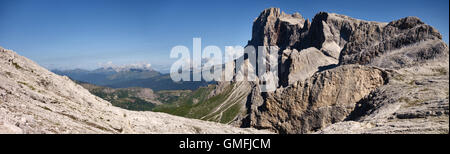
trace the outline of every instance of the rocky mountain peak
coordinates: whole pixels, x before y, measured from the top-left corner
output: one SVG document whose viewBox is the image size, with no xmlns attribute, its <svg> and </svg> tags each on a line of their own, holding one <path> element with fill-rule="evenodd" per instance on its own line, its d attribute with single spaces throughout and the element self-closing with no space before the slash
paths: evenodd
<svg viewBox="0 0 450 154">
<path fill-rule="evenodd" d="M 393 21 L 388 23 L 362 20 L 339 14 L 324 12 L 320 12 L 315 15 L 311 23 L 303 18 L 298 12 L 291 15 L 283 13 L 277 8 L 270 8 L 263 11 L 258 18 L 254 21 L 252 38 L 248 45 L 259 46 L 278 46 L 280 58 L 278 63 L 279 69 L 279 86 L 286 86 L 296 81 L 305 79 L 321 68 L 326 68 L 333 65 L 358 64 L 366 65 L 381 61 L 393 64 L 389 66 L 377 65 L 380 67 L 402 67 L 407 64 L 421 62 L 423 58 L 417 58 L 421 55 L 427 55 L 421 57 L 432 57 L 444 53 L 446 45 L 442 40 L 441 34 L 431 26 L 426 24 L 416 17 L 408 17 Z M 407 46 L 416 45 L 426 40 L 433 46 L 431 50 L 418 50 L 412 54 L 405 56 L 394 61 L 391 59 L 383 59 L 383 55 Z M 323 60 L 308 61 L 310 58 Z"/>
<path fill-rule="evenodd" d="M 419 18 L 414 16 L 409 16 L 411 17 L 407 17 L 394 21 L 390 22 L 388 25 L 392 26 L 397 27 L 400 29 L 407 29 L 415 27 L 415 26 L 425 24 Z"/>
<path fill-rule="evenodd" d="M 252 40 L 247 44 L 255 46 L 278 46 L 278 88 L 273 92 L 261 92 L 258 88 L 258 83 L 249 84 L 235 83 L 234 90 L 246 94 L 241 101 L 246 110 L 246 116 L 237 116 L 234 124 L 244 127 L 267 128 L 279 133 L 309 133 L 317 131 L 330 125 L 360 116 L 383 116 L 376 119 L 364 119 L 380 126 L 379 128 L 388 133 L 423 132 L 448 132 L 448 93 L 438 89 L 444 89 L 448 92 L 448 86 L 439 86 L 448 84 L 448 65 L 449 49 L 447 44 L 442 41 L 442 36 L 435 28 L 426 24 L 417 17 L 408 17 L 386 23 L 356 19 L 348 16 L 324 12 L 317 13 L 311 21 L 305 19 L 299 14 L 288 15 L 275 8 L 270 8 L 263 11 L 254 22 Z M 341 128 L 357 127 L 359 132 L 377 132 L 377 126 L 367 126 L 370 130 L 366 129 L 365 122 L 359 121 L 352 123 L 344 123 L 324 132 L 330 132 L 347 131 Z M 390 124 L 400 127 L 394 131 L 387 130 Z M 425 117 L 426 124 L 417 123 L 416 119 Z M 410 119 L 400 115 L 400 119 L 395 114 L 408 115 L 415 115 Z M 219 88 L 225 89 L 227 84 L 219 83 Z M 429 116 L 440 120 L 427 120 Z M 363 110 L 355 105 L 364 105 Z M 439 114 L 423 114 L 435 112 Z M 409 128 L 402 128 L 403 124 Z"/>
<path fill-rule="evenodd" d="M 416 17 L 407 17 L 397 20 L 396 20 L 384 25 L 375 25 L 371 24 L 357 25 L 348 36 L 348 40 L 341 52 L 339 62 L 341 64 L 370 64 L 374 62 L 374 60 L 384 54 L 390 53 L 405 47 L 417 45 L 417 49 L 423 48 L 418 44 L 422 44 L 427 41 L 433 44 L 432 51 L 422 50 L 416 50 L 408 55 L 408 57 L 401 58 L 415 59 L 414 62 L 422 62 L 422 58 L 431 57 L 441 54 L 445 54 L 445 49 L 447 45 L 442 41 L 442 36 L 436 29 L 431 26 L 426 24 Z M 403 63 L 402 60 L 397 60 L 393 66 L 402 67 Z"/>
<path fill-rule="evenodd" d="M 268 8 L 261 12 L 258 18 L 254 21 L 253 26 L 252 35 L 252 39 L 249 43 L 249 45 L 258 46 L 289 46 L 294 44 L 296 39 L 295 37 L 287 34 L 296 34 L 300 35 L 305 23 L 305 19 L 298 13 L 295 13 L 291 15 L 281 12 L 279 8 Z"/>
<path fill-rule="evenodd" d="M 259 19 L 261 20 L 270 18 L 271 17 L 275 17 L 275 18 L 280 16 L 281 14 L 280 9 L 278 8 L 268 8 L 264 10 L 260 13 L 260 14 L 258 18 Z"/>
</svg>

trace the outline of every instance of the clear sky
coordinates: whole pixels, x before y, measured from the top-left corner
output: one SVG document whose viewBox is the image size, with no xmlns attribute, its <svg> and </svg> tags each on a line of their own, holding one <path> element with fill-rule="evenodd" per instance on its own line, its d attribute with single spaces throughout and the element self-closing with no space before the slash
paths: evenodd
<svg viewBox="0 0 450 154">
<path fill-rule="evenodd" d="M 148 0 L 0 0 L 0 46 L 13 50 L 37 62 L 42 66 L 52 69 L 58 68 L 63 69 L 81 68 L 92 69 L 108 62 L 116 64 L 126 64 L 147 62 L 151 63 L 153 67 L 161 69 L 169 67 L 175 59 L 169 59 L 170 49 L 177 45 L 184 45 L 192 49 L 192 37 L 202 37 L 202 47 L 209 45 L 217 45 L 224 51 L 224 46 L 245 45 L 251 37 L 251 29 L 253 21 L 264 8 L 277 7 L 287 13 L 298 12 L 310 20 L 317 12 L 324 11 L 347 15 L 352 17 L 366 20 L 387 22 L 408 16 L 416 16 L 439 30 L 448 44 L 449 36 L 449 0 L 443 0 L 339 0 L 291 0 L 173 0 L 152 1 Z"/>
</svg>

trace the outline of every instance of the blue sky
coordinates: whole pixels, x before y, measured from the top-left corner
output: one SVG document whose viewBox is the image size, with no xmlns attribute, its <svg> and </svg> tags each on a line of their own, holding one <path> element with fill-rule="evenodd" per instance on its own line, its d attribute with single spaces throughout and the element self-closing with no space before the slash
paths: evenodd
<svg viewBox="0 0 450 154">
<path fill-rule="evenodd" d="M 92 69 L 110 61 L 117 65 L 124 64 L 148 62 L 155 68 L 168 68 L 175 59 L 169 59 L 170 49 L 177 45 L 184 45 L 192 49 L 192 37 L 202 37 L 202 47 L 209 45 L 217 45 L 224 50 L 224 46 L 245 45 L 251 37 L 251 29 L 253 21 L 263 9 L 270 7 L 277 7 L 287 13 L 298 12 L 310 20 L 317 12 L 324 11 L 347 15 L 356 18 L 374 21 L 387 22 L 408 16 L 416 16 L 439 30 L 448 44 L 449 36 L 449 0 L 378 0 L 374 1 L 346 0 L 333 1 L 323 0 L 306 1 L 300 0 L 189 0 L 166 0 L 162 1 L 138 0 L 0 0 L 0 46 L 13 50 L 45 67 L 52 69 L 58 68 L 63 69 L 79 68 Z"/>
</svg>

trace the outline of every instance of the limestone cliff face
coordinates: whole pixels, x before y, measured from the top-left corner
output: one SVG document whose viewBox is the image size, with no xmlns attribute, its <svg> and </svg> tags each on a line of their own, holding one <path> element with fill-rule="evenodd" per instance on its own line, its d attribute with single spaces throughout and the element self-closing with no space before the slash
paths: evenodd
<svg viewBox="0 0 450 154">
<path fill-rule="evenodd" d="M 129 111 L 113 106 L 108 102 L 91 94 L 85 89 L 68 78 L 54 74 L 26 58 L 19 55 L 12 51 L 0 48 L 0 134 L 3 133 L 270 133 L 266 131 L 260 131 L 253 129 L 243 129 L 221 124 L 192 119 L 183 118 L 162 113 Z"/>
<path fill-rule="evenodd" d="M 275 46 L 279 49 L 278 70 L 278 89 L 274 92 L 261 92 L 258 88 L 259 82 L 250 82 L 253 84 L 240 84 L 250 86 L 250 92 L 247 87 L 238 89 L 247 89 L 248 97 L 242 100 L 242 104 L 247 110 L 235 120 L 234 124 L 243 127 L 250 127 L 270 129 L 278 133 L 311 133 L 340 122 L 354 119 L 355 113 L 362 102 L 377 102 L 381 101 L 370 101 L 366 99 L 388 99 L 389 96 L 367 98 L 369 94 L 380 89 L 388 89 L 394 91 L 408 91 L 395 86 L 394 78 L 404 77 L 415 78 L 420 76 L 409 72 L 422 71 L 421 79 L 430 79 L 434 76 L 441 76 L 439 82 L 449 82 L 444 73 L 448 73 L 448 45 L 442 41 L 442 37 L 438 31 L 415 17 L 408 17 L 387 23 L 359 20 L 347 16 L 323 12 L 318 13 L 310 22 L 299 14 L 288 15 L 275 8 L 270 8 L 263 11 L 258 18 L 254 21 L 252 38 L 247 45 L 260 46 Z M 427 133 L 448 132 L 448 126 L 440 125 L 439 129 L 430 129 Z M 448 110 L 448 99 L 441 99 L 440 106 Z M 413 129 L 397 132 L 400 133 L 414 133 Z M 435 112 L 429 107 L 419 112 Z M 442 98 L 440 94 L 430 93 L 433 97 Z M 421 99 L 422 95 L 411 92 L 415 97 Z M 442 112 L 439 116 L 448 117 L 448 112 Z M 397 99 L 390 103 L 396 104 L 401 101 Z M 409 124 L 414 125 L 416 121 L 408 120 Z M 442 90 L 449 89 L 446 83 Z M 387 131 L 384 133 L 396 133 Z M 425 104 L 417 104 L 421 106 Z"/>
<path fill-rule="evenodd" d="M 328 70 L 318 73 L 304 81 L 299 81 L 285 88 L 279 88 L 276 92 L 263 94 L 264 102 L 259 106 L 254 106 L 250 116 L 250 126 L 257 128 L 271 129 L 279 133 L 308 133 L 316 130 L 335 122 L 341 121 L 350 114 L 357 102 L 378 87 L 386 83 L 387 73 L 381 70 L 371 67 L 356 65 L 345 65 L 334 69 Z"/>
</svg>

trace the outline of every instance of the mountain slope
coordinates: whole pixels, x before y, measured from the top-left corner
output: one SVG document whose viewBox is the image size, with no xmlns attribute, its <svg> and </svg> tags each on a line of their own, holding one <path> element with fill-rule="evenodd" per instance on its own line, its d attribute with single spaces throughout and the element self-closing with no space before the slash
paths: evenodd
<svg viewBox="0 0 450 154">
<path fill-rule="evenodd" d="M 182 97 L 176 102 L 155 107 L 154 111 L 159 112 L 163 112 L 175 115 L 192 118 L 229 124 L 234 121 L 237 116 L 241 115 L 246 110 L 241 104 L 242 100 L 246 99 L 249 89 L 235 89 L 238 87 L 248 87 L 246 86 L 233 85 L 228 85 L 223 91 L 216 95 L 212 94 L 213 90 L 214 90 L 219 86 L 211 85 L 207 87 L 202 87 L 195 91 L 191 94 L 186 97 Z"/>
<path fill-rule="evenodd" d="M 184 118 L 161 113 L 129 111 L 112 106 L 109 102 L 103 100 L 91 94 L 86 90 L 66 77 L 63 77 L 50 72 L 31 61 L 11 51 L 0 48 L 0 118 L 0 133 L 269 133 L 265 131 L 259 131 L 252 129 L 243 129 L 216 123 Z"/>
</svg>

